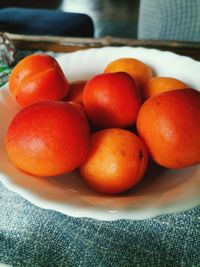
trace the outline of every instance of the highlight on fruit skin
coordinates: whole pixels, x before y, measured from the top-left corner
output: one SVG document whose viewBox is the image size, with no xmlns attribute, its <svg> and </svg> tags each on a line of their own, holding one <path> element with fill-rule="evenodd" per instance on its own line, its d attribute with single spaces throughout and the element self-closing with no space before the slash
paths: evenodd
<svg viewBox="0 0 200 267">
<path fill-rule="evenodd" d="M 13 69 L 9 78 L 9 88 L 11 93 L 15 98 L 18 104 L 23 107 L 38 101 L 53 100 L 61 100 L 67 95 L 69 88 L 68 81 L 56 59 L 51 56 L 44 54 L 33 54 L 26 57 L 19 62 Z"/>
<path fill-rule="evenodd" d="M 90 139 L 89 128 L 86 118 L 81 110 L 74 105 L 70 103 L 58 101 L 41 101 L 28 106 L 18 112 L 11 122 L 8 128 L 5 139 L 6 150 L 10 159 L 16 167 L 27 173 L 37 176 L 54 176 L 70 172 L 79 166 L 85 158 L 88 152 Z"/>
<path fill-rule="evenodd" d="M 154 72 L 152 68 L 140 60 L 139 60 L 135 58 L 127 57 L 129 58 L 119 58 L 115 60 L 114 60 L 107 65 L 104 70 L 105 73 L 121 72 L 125 72 L 132 76 L 137 82 L 140 88 L 142 94 L 142 92 L 143 88 L 149 79 L 153 77 L 154 76 Z"/>
<path fill-rule="evenodd" d="M 200 163 L 200 92 L 193 89 L 180 89 L 161 93 L 150 98 L 143 104 L 139 112 L 136 125 L 137 127 L 138 134 L 145 144 L 153 160 L 160 165 L 167 168 L 183 168 Z"/>
<path fill-rule="evenodd" d="M 117 72 L 113 73 L 105 73 L 96 75 L 91 79 L 87 83 L 84 89 L 83 94 L 83 103 L 86 114 L 90 121 L 99 129 L 116 127 L 117 128 L 125 128 L 133 126 L 135 124 L 138 112 L 140 107 L 142 103 L 141 95 L 137 84 L 133 78 L 127 73 L 123 72 Z"/>
<path fill-rule="evenodd" d="M 79 167 L 81 175 L 88 185 L 97 192 L 109 194 L 117 194 L 131 188 L 141 180 L 146 170 L 148 161 L 148 152 L 142 141 L 134 134 L 130 131 L 117 128 L 112 128 L 99 131 L 91 135 L 91 145 L 88 154 L 83 162 Z"/>
</svg>

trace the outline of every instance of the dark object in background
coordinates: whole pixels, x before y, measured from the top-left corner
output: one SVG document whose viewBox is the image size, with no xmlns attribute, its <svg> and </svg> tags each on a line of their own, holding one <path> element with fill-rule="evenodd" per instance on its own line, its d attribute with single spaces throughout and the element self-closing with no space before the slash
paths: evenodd
<svg viewBox="0 0 200 267">
<path fill-rule="evenodd" d="M 80 37 L 93 37 L 94 33 L 94 28 L 92 19 L 88 15 L 84 14 L 76 13 L 72 13 L 59 11 L 55 11 L 44 9 L 36 9 L 22 8 L 13 7 L 7 8 L 0 9 L 0 31 L 20 34 L 35 35 L 55 35 L 59 36 Z"/>
<path fill-rule="evenodd" d="M 62 0 L 44 0 L 40 1 L 30 0 L 0 0 L 0 8 L 7 7 L 13 7 L 17 6 L 18 7 L 35 8 L 41 8 L 54 9 L 58 9 L 62 2 Z"/>
</svg>

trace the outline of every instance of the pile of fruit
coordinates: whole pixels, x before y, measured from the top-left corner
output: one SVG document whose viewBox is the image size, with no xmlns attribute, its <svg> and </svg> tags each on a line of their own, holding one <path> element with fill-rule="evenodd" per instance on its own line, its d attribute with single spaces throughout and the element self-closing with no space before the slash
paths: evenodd
<svg viewBox="0 0 200 267">
<path fill-rule="evenodd" d="M 158 77 L 148 65 L 134 58 L 120 58 L 111 62 L 105 67 L 104 72 L 96 75 L 87 81 L 77 81 L 70 84 L 56 60 L 50 56 L 36 53 L 25 58 L 18 63 L 10 75 L 9 86 L 11 93 L 22 108 L 15 116 L 8 127 L 5 138 L 5 142 L 7 153 L 11 161 L 20 169 L 29 174 L 42 177 L 55 176 L 78 169 L 81 175 L 88 185 L 98 192 L 113 194 L 122 192 L 136 185 L 142 178 L 147 170 L 149 157 L 157 164 L 167 168 L 181 168 L 200 163 L 200 92 L 179 80 L 171 77 Z"/>
</svg>

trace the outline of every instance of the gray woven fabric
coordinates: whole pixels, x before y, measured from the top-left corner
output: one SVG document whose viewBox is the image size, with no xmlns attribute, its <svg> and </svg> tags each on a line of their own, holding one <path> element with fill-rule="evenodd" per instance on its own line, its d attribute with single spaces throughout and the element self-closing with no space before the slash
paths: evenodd
<svg viewBox="0 0 200 267">
<path fill-rule="evenodd" d="M 66 266 L 74 267 L 79 266 L 83 267 L 86 266 L 117 266 L 126 267 L 130 266 L 139 267 L 144 266 L 151 267 L 176 267 L 181 266 L 183 267 L 200 266 L 200 207 L 186 212 L 177 214 L 161 216 L 152 219 L 140 221 L 134 221 L 122 220 L 111 222 L 106 222 L 83 218 L 73 218 L 54 211 L 44 210 L 33 205 L 15 193 L 8 190 L 0 183 L 0 262 L 20 267 L 33 266 L 57 267 Z"/>
<path fill-rule="evenodd" d="M 200 42 L 200 1 L 198 0 L 150 0 L 141 0 L 140 3 L 139 19 L 138 28 L 138 39 L 155 39 L 168 40 L 189 41 L 193 41 Z"/>
</svg>

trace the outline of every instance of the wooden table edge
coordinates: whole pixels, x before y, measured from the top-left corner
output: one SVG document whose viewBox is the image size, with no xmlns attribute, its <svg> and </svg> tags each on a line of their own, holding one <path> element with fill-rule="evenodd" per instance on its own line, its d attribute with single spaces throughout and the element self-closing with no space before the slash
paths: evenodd
<svg viewBox="0 0 200 267">
<path fill-rule="evenodd" d="M 40 50 L 58 52 L 71 52 L 84 49 L 105 47 L 106 46 L 124 46 L 139 47 L 154 48 L 166 51 L 171 51 L 181 55 L 185 55 L 200 61 L 200 42 L 186 42 L 154 40 L 144 40 L 124 38 L 119 38 L 108 36 L 101 38 L 86 38 L 54 36 L 46 36 L 26 35 L 22 35 L 9 33 L 5 33 L 13 42 L 17 49 L 30 50 Z"/>
</svg>

